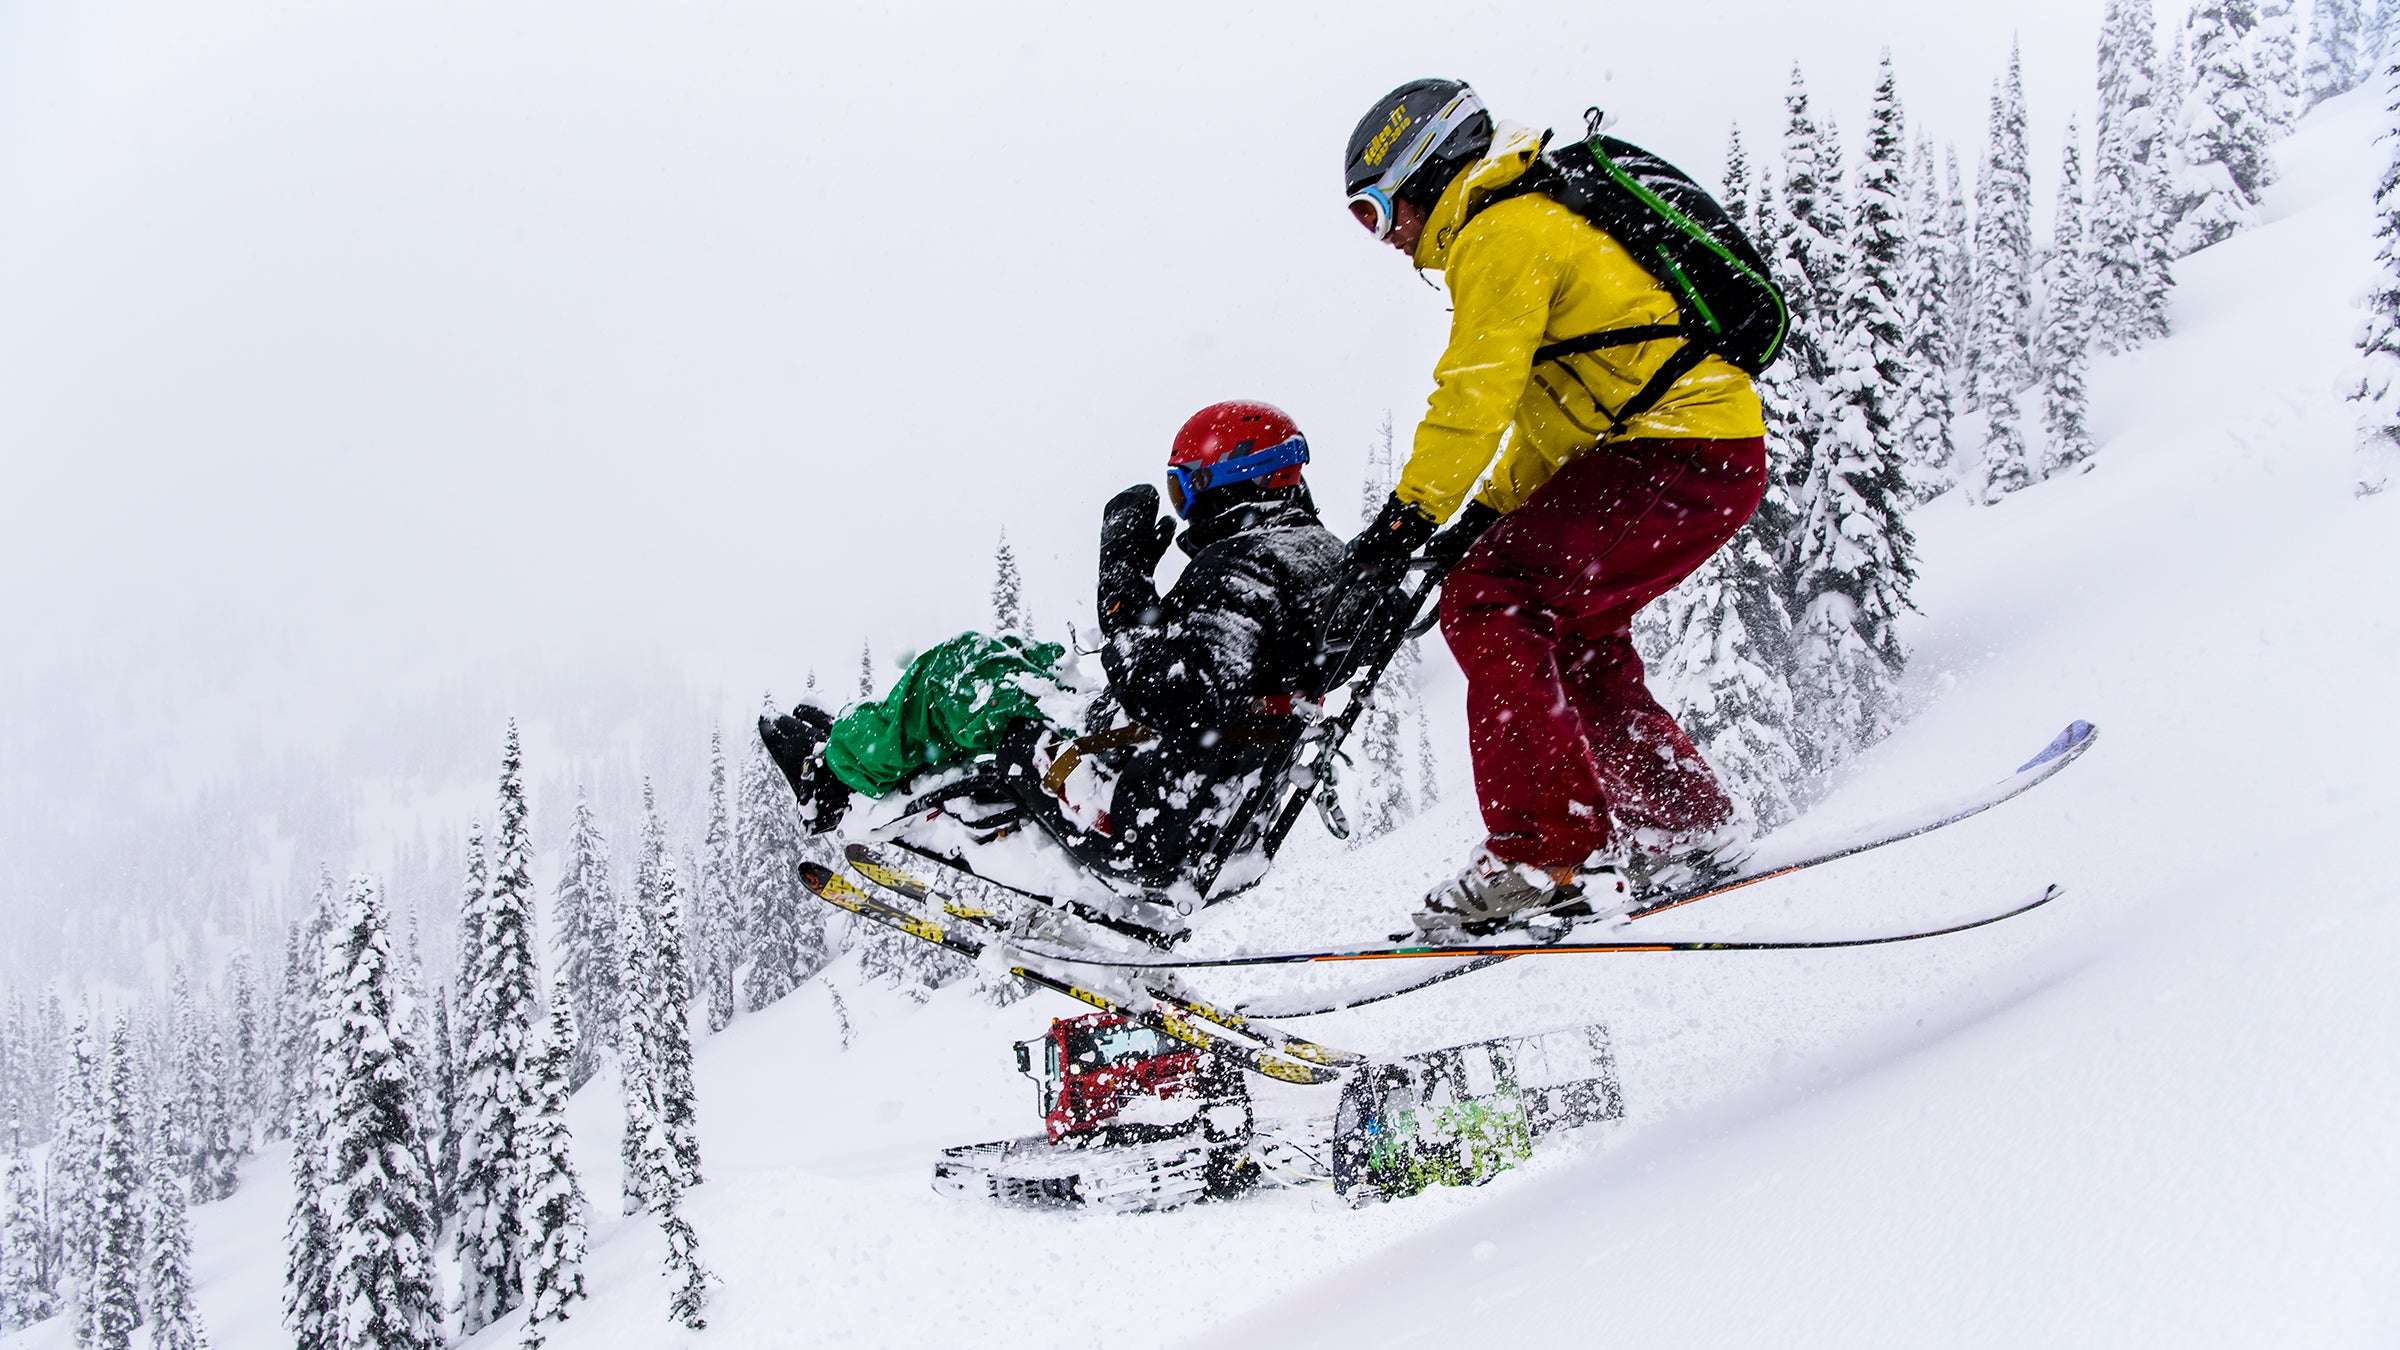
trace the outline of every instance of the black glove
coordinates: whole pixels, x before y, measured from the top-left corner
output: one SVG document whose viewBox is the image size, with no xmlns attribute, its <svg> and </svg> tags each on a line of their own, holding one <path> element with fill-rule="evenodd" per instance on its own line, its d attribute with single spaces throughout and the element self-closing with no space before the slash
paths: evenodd
<svg viewBox="0 0 2400 1350">
<path fill-rule="evenodd" d="M 1110 499 L 1105 508 L 1101 535 L 1100 558 L 1102 568 L 1122 566 L 1146 578 L 1152 576 L 1179 529 L 1176 519 L 1160 515 L 1160 493 L 1154 485 L 1143 483 L 1129 487 Z"/>
<path fill-rule="evenodd" d="M 1485 531 L 1501 518 L 1502 512 L 1480 501 L 1470 501 L 1453 519 L 1450 525 L 1440 531 L 1424 547 L 1424 557 L 1434 563 L 1435 576 L 1446 574 Z"/>
<path fill-rule="evenodd" d="M 1403 590 L 1408 561 L 1435 532 L 1435 523 L 1421 510 L 1393 495 L 1373 523 L 1348 545 L 1344 573 L 1324 611 L 1310 692 L 1322 696 L 1393 644 L 1395 631 L 1409 622 Z"/>
<path fill-rule="evenodd" d="M 1178 527 L 1174 518 L 1159 516 L 1159 492 L 1149 484 L 1138 484 L 1115 495 L 1104 509 L 1098 573 L 1098 615 L 1103 633 L 1112 638 L 1129 626 L 1151 621 L 1160 603 L 1152 578 Z"/>
<path fill-rule="evenodd" d="M 1376 519 L 1348 545 L 1347 559 L 1351 575 L 1356 578 L 1371 570 L 1382 571 L 1396 570 L 1435 534 L 1437 524 L 1423 510 L 1404 501 L 1395 492 L 1386 502 Z"/>
</svg>

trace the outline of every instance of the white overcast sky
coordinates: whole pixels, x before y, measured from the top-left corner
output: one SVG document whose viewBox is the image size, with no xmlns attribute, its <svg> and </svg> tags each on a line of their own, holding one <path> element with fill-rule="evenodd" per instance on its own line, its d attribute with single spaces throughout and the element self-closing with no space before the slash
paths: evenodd
<svg viewBox="0 0 2400 1350">
<path fill-rule="evenodd" d="M 1975 163 L 1990 83 L 2022 37 L 2039 193 L 2048 197 L 2066 113 L 2088 113 L 2099 0 L 1955 6 L 1896 0 L 1692 0 L 1672 5 L 1485 3 L 843 6 L 743 3 L 18 3 L 0 11 L 0 744 L 67 754 L 144 681 L 221 693 L 192 735 L 305 741 L 414 688 L 665 660 L 737 703 L 797 688 L 802 667 L 848 672 L 862 636 L 889 652 L 983 621 L 993 539 L 1004 524 L 1026 558 L 1036 616 L 1052 635 L 1086 596 L 1099 503 L 1156 470 L 1175 426 L 1210 400 L 1262 396 L 1293 411 L 1317 448 L 1320 496 L 1348 530 L 1360 453 L 1386 409 L 1410 426 L 1446 325 L 1443 301 L 1348 220 L 1335 171 L 1351 123 L 1390 85 L 1427 73 L 1468 77 L 1504 118 L 1564 128 L 1595 101 L 1619 116 L 1617 131 L 1714 180 L 1730 121 L 1771 154 L 1794 59 L 1855 152 L 1879 46 L 1894 48 L 1911 118 Z"/>
</svg>

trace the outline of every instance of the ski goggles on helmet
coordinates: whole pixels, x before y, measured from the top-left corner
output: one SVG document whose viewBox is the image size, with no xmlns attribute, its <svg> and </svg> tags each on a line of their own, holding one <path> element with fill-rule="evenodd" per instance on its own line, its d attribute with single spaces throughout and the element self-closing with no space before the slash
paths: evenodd
<svg viewBox="0 0 2400 1350">
<path fill-rule="evenodd" d="M 1396 221 L 1394 197 L 1413 175 L 1461 128 L 1485 109 L 1472 89 L 1464 87 L 1412 138 L 1375 181 L 1353 193 L 1348 200 L 1349 212 L 1380 241 L 1388 239 Z"/>
<path fill-rule="evenodd" d="M 1310 462 L 1308 448 L 1304 436 L 1296 435 L 1274 446 L 1207 464 L 1168 466 L 1168 496 L 1179 518 L 1188 518 L 1192 505 L 1200 494 L 1210 489 L 1264 477 L 1286 468 Z"/>
</svg>

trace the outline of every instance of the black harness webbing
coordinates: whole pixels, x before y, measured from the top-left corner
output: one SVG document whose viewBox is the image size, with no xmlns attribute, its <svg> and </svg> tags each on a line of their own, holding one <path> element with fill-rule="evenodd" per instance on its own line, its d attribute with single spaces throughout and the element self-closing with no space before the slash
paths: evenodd
<svg viewBox="0 0 2400 1350">
<path fill-rule="evenodd" d="M 1686 338 L 1641 388 L 1616 410 L 1610 410 L 1594 396 L 1595 404 L 1618 430 L 1653 407 L 1676 383 L 1713 352 L 1710 346 Z M 1536 364 L 1558 360 L 1566 356 L 1682 335 L 1687 330 L 1675 325 L 1647 325 L 1600 331 L 1550 344 L 1538 349 L 1533 360 Z"/>
</svg>

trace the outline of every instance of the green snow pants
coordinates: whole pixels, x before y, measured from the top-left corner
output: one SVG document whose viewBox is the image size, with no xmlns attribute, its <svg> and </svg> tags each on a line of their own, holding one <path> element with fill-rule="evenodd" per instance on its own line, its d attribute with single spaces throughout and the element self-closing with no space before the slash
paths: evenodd
<svg viewBox="0 0 2400 1350">
<path fill-rule="evenodd" d="M 826 765 L 844 784 L 869 797 L 882 797 L 919 769 L 993 750 L 1013 722 L 1028 718 L 1047 720 L 1037 701 L 1044 695 L 1064 691 L 1053 671 L 1065 654 L 1061 643 L 1031 643 L 1014 636 L 992 638 L 969 631 L 917 655 L 883 699 L 851 705 L 833 724 L 825 750 Z"/>
</svg>

